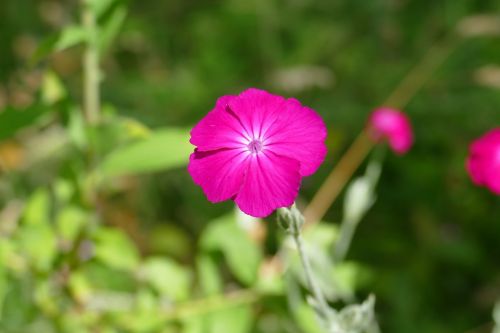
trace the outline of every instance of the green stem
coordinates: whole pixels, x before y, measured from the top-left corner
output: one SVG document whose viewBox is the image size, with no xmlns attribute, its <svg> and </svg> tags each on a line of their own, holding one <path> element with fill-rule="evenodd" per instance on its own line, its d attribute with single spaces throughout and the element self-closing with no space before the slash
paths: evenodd
<svg viewBox="0 0 500 333">
<path fill-rule="evenodd" d="M 85 52 L 83 60 L 84 84 L 83 111 L 88 124 L 95 124 L 99 121 L 100 107 L 99 73 L 99 58 L 97 26 L 95 14 L 90 5 L 88 0 L 82 0 L 82 5 L 83 9 L 82 16 L 82 22 L 87 34 L 87 40 Z"/>
<path fill-rule="evenodd" d="M 223 295 L 213 296 L 209 298 L 191 301 L 191 302 L 177 306 L 177 307 L 165 310 L 165 315 L 167 320 L 173 320 L 192 317 L 198 315 L 218 311 L 222 309 L 240 306 L 254 303 L 261 299 L 263 295 L 256 291 L 251 289 L 247 290 L 239 290 Z"/>
<path fill-rule="evenodd" d="M 324 317 L 326 317 L 329 312 L 329 307 L 327 303 L 319 286 L 313 277 L 312 269 L 309 258 L 304 250 L 303 239 L 300 233 L 295 233 L 293 237 L 296 244 L 299 255 L 304 271 L 305 276 L 310 290 L 316 302 Z"/>
<path fill-rule="evenodd" d="M 87 126 L 92 127 L 99 123 L 101 106 L 100 105 L 100 60 L 98 40 L 98 32 L 97 18 L 95 12 L 90 0 L 81 0 L 82 15 L 81 20 L 86 33 L 86 43 L 83 58 L 83 114 Z M 88 198 L 92 206 L 96 207 L 93 222 L 88 225 L 91 230 L 98 223 L 100 215 L 100 208 L 98 199 L 96 174 L 92 172 L 98 163 L 98 157 L 92 142 L 90 142 L 88 149 L 88 166 L 90 177 L 88 187 Z"/>
<path fill-rule="evenodd" d="M 400 108 L 404 108 L 425 84 L 458 46 L 462 40 L 462 39 L 453 35 L 447 39 L 439 41 L 430 47 L 420 62 L 410 70 L 382 105 Z"/>
<path fill-rule="evenodd" d="M 288 209 L 286 208 L 280 208 L 279 213 L 285 229 L 290 236 L 294 239 L 303 269 L 308 289 L 311 293 L 314 300 L 314 310 L 320 317 L 326 320 L 330 317 L 331 311 L 322 291 L 314 277 L 310 259 L 305 250 L 303 238 L 301 232 L 302 225 L 304 224 L 304 217 L 294 205 Z"/>
<path fill-rule="evenodd" d="M 338 196 L 342 190 L 359 166 L 364 160 L 374 146 L 373 142 L 369 139 L 363 130 L 344 154 L 339 158 L 336 166 L 330 173 L 311 200 L 308 206 L 305 210 L 305 214 L 308 225 L 319 223 Z M 396 87 L 391 94 L 381 105 L 401 108 L 405 107 L 445 61 L 455 49 L 459 46 L 462 39 L 453 36 L 448 39 L 438 41 L 435 45 L 430 47 L 418 64 L 413 67 L 400 82 Z"/>
<path fill-rule="evenodd" d="M 177 320 L 205 314 L 218 311 L 223 309 L 253 304 L 266 295 L 252 289 L 243 289 L 224 294 L 211 296 L 206 298 L 197 299 L 175 305 L 167 304 L 158 306 L 162 316 L 165 320 Z M 134 310 L 135 298 L 134 294 L 124 293 L 95 293 L 85 304 L 86 309 L 93 311 L 106 312 L 127 312 Z"/>
</svg>

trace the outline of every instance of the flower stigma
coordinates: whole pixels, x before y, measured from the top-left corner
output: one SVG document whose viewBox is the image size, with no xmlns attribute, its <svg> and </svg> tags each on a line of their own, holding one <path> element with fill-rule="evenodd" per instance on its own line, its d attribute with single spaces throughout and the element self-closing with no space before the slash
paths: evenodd
<svg viewBox="0 0 500 333">
<path fill-rule="evenodd" d="M 263 145 L 261 141 L 257 139 L 253 139 L 247 146 L 247 147 L 251 154 L 257 154 L 263 151 Z"/>
</svg>

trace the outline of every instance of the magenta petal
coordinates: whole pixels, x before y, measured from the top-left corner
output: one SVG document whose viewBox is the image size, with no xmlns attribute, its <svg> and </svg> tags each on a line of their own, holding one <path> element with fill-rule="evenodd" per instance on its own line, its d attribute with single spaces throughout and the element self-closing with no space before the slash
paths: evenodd
<svg viewBox="0 0 500 333">
<path fill-rule="evenodd" d="M 241 121 L 246 131 L 254 138 L 261 139 L 264 143 L 265 147 L 281 155 L 296 159 L 300 164 L 300 172 L 302 176 L 308 176 L 315 172 L 324 159 L 327 151 L 324 143 L 327 132 L 325 124 L 317 113 L 313 110 L 303 106 L 295 99 L 286 99 L 280 96 L 274 95 L 262 90 L 252 88 L 243 92 L 238 96 L 229 101 L 230 108 Z"/>
<path fill-rule="evenodd" d="M 466 168 L 473 182 L 477 185 L 487 187 L 495 194 L 500 195 L 500 128 L 495 128 L 476 140 L 471 144 L 469 149 L 470 153 L 467 159 Z"/>
<path fill-rule="evenodd" d="M 237 97 L 233 96 L 224 96 L 219 98 L 214 109 L 207 114 L 191 131 L 191 138 L 190 142 L 194 145 L 201 151 L 214 150 L 224 148 L 239 148 L 245 145 L 243 142 L 248 141 L 250 137 L 237 117 L 230 112 L 229 105 L 230 101 Z"/>
<path fill-rule="evenodd" d="M 313 174 L 323 161 L 327 153 L 327 149 L 324 142 L 327 134 L 326 126 L 321 118 L 314 110 L 303 106 L 296 99 L 287 99 L 279 116 L 275 122 L 267 131 L 264 135 L 266 138 L 266 148 L 280 155 L 289 157 L 300 161 L 300 175 L 305 176 Z"/>
<path fill-rule="evenodd" d="M 210 201 L 217 202 L 232 198 L 243 212 L 256 217 L 263 217 L 269 215 L 277 208 L 292 205 L 298 193 L 301 177 L 312 174 L 319 166 L 326 154 L 325 140 L 326 136 L 326 128 L 320 117 L 311 109 L 304 107 L 296 100 L 283 98 L 258 89 L 249 89 L 236 96 L 224 96 L 218 100 L 215 108 L 195 126 L 191 133 L 191 143 L 197 147 L 190 159 L 188 170 L 196 184 L 200 185 Z"/>
<path fill-rule="evenodd" d="M 252 155 L 243 185 L 235 199 L 236 203 L 241 210 L 247 214 L 256 217 L 265 217 L 269 215 L 277 208 L 291 206 L 298 194 L 300 183 L 299 162 L 293 159 L 275 154 L 269 151 L 263 154 Z"/>
<path fill-rule="evenodd" d="M 409 118 L 402 111 L 384 107 L 375 110 L 370 116 L 369 121 L 369 130 L 374 140 L 386 139 L 388 142 L 392 150 L 398 154 L 404 154 L 410 149 L 413 143 L 413 132 Z"/>
<path fill-rule="evenodd" d="M 495 194 L 500 195 L 500 162 L 493 165 L 489 169 L 485 171 L 485 179 L 486 179 L 485 183 L 488 188 Z"/>
<path fill-rule="evenodd" d="M 216 202 L 227 200 L 235 196 L 242 185 L 244 180 L 244 176 L 248 165 L 249 157 L 244 151 L 236 149 L 222 149 L 208 152 L 204 152 L 197 150 L 190 156 L 190 161 L 188 167 L 188 171 L 192 177 L 195 183 L 201 186 L 209 201 Z"/>
<path fill-rule="evenodd" d="M 235 98 L 231 100 L 229 104 L 231 109 L 250 135 L 254 138 L 262 138 L 262 133 L 267 130 L 268 127 L 272 125 L 283 109 L 283 105 L 286 101 L 283 97 L 271 94 L 260 89 L 250 88 L 243 92 Z"/>
</svg>

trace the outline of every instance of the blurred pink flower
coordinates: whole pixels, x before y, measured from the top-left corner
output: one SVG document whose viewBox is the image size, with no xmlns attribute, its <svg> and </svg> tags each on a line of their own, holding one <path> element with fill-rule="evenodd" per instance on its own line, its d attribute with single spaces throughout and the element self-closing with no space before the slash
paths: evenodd
<svg viewBox="0 0 500 333">
<path fill-rule="evenodd" d="M 209 201 L 214 203 L 232 199 L 242 211 L 255 217 L 264 217 L 270 214 L 277 208 L 291 206 L 297 196 L 302 176 L 312 175 L 323 161 L 327 151 L 324 143 L 327 133 L 325 125 L 319 115 L 313 110 L 300 104 L 296 99 L 286 99 L 258 89 L 249 89 L 236 96 L 224 96 L 218 99 L 215 107 L 192 129 L 190 142 L 197 147 L 191 155 L 188 170 L 195 183 L 201 186 Z"/>
<path fill-rule="evenodd" d="M 490 131 L 478 139 L 472 142 L 469 148 L 469 155 L 466 164 L 467 169 L 473 182 L 477 185 L 486 187 L 494 193 L 500 196 L 500 126 Z"/>
<path fill-rule="evenodd" d="M 404 113 L 394 109 L 384 107 L 375 110 L 370 116 L 368 124 L 368 130 L 371 137 L 376 141 L 387 140 L 392 150 L 398 154 L 404 154 L 410 149 L 413 143 L 413 133 L 410 121 Z"/>
</svg>

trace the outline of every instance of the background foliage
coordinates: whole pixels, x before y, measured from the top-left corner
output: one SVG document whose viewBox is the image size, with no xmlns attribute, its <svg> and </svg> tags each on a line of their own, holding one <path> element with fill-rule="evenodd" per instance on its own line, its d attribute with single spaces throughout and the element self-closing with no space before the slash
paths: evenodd
<svg viewBox="0 0 500 333">
<path fill-rule="evenodd" d="M 192 182 L 184 167 L 189 150 L 187 129 L 211 109 L 217 96 L 236 93 L 251 85 L 296 98 L 318 111 L 327 122 L 329 155 L 317 174 L 304 181 L 299 202 L 307 203 L 360 129 L 371 109 L 381 104 L 405 75 L 434 44 L 445 47 L 465 17 L 481 14 L 500 17 L 500 2 L 493 0 L 391 0 L 355 1 L 270 0 L 158 1 L 89 1 L 98 20 L 103 106 L 100 124 L 88 125 L 82 115 L 82 56 L 87 36 L 80 23 L 81 5 L 76 1 L 36 0 L 3 0 L 0 4 L 0 230 L 0 328 L 2 332 L 317 332 L 314 319 L 303 300 L 300 277 L 292 253 L 290 274 L 284 276 L 270 259 L 281 246 L 282 235 L 272 217 L 263 222 L 248 222 L 234 211 L 231 203 L 211 205 Z M 472 185 L 463 169 L 469 141 L 500 123 L 500 29 L 485 16 L 462 28 L 470 35 L 484 27 L 477 37 L 464 39 L 405 109 L 414 123 L 416 144 L 408 156 L 387 156 L 377 191 L 378 200 L 359 227 L 346 261 L 333 272 L 325 272 L 326 286 L 337 284 L 330 296 L 335 304 L 339 297 L 364 299 L 371 292 L 377 296 L 376 311 L 382 332 L 489 332 L 493 305 L 500 294 L 499 246 L 500 199 Z M 332 206 L 323 223 L 308 233 L 309 243 L 318 245 L 317 254 L 326 253 L 335 241 L 342 210 L 341 199 Z"/>
</svg>

